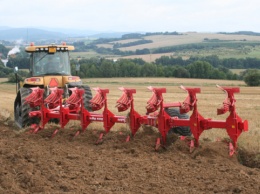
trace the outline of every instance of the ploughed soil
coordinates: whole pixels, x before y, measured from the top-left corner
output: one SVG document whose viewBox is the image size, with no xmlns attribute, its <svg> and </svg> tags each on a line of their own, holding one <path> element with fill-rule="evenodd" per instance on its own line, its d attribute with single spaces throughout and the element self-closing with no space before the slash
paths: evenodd
<svg viewBox="0 0 260 194">
<path fill-rule="evenodd" d="M 51 125 L 36 134 L 31 134 L 26 131 L 18 133 L 12 124 L 7 125 L 0 121 L 0 193 L 78 193 L 200 193 L 260 193 L 260 155 L 248 153 L 244 150 L 239 150 L 237 154 L 232 157 L 229 156 L 227 142 L 210 142 L 201 140 L 200 146 L 191 152 L 187 141 L 182 141 L 175 136 L 169 137 L 167 149 L 154 150 L 154 145 L 159 134 L 151 129 L 146 129 L 137 133 L 134 139 L 129 142 L 124 142 L 128 131 L 109 132 L 100 146 L 95 144 L 100 132 L 93 129 L 88 130 L 76 137 L 72 138 L 77 129 L 67 128 L 59 131 L 54 138 L 50 138 L 57 126 Z"/>
</svg>

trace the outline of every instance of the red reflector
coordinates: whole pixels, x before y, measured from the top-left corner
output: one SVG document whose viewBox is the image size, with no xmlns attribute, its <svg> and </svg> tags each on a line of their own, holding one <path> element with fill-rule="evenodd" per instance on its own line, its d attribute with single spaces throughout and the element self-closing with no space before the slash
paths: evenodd
<svg viewBox="0 0 260 194">
<path fill-rule="evenodd" d="M 55 78 L 51 78 L 50 82 L 49 83 L 49 87 L 57 87 L 58 85 L 58 80 Z"/>
<path fill-rule="evenodd" d="M 39 81 L 39 78 L 31 78 L 30 81 Z"/>
<path fill-rule="evenodd" d="M 72 76 L 67 78 L 69 79 L 67 80 L 75 80 L 79 78 L 76 76 Z"/>
<path fill-rule="evenodd" d="M 39 82 L 41 80 L 38 78 L 27 78 L 26 81 L 29 82 Z"/>
</svg>

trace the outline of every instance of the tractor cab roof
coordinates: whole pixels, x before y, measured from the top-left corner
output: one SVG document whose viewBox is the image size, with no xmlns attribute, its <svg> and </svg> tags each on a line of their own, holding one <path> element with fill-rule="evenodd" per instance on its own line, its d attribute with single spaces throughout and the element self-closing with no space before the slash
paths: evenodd
<svg viewBox="0 0 260 194">
<path fill-rule="evenodd" d="M 50 53 L 56 53 L 58 51 L 70 51 L 74 50 L 74 46 L 66 45 L 66 43 L 62 43 L 61 45 L 53 45 L 55 44 L 47 45 L 39 45 L 35 46 L 32 42 L 30 45 L 25 48 L 25 51 L 29 53 L 37 52 L 42 51 L 44 51 Z"/>
</svg>

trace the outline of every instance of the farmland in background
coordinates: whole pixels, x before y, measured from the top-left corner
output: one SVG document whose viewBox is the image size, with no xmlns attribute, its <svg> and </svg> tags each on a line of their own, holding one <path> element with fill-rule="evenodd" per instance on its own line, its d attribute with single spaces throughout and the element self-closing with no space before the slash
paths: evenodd
<svg viewBox="0 0 260 194">
<path fill-rule="evenodd" d="M 242 58 L 251 57 L 260 58 L 260 46 L 251 46 L 246 43 L 260 43 L 260 36 L 248 35 L 227 34 L 207 33 L 184 33 L 184 35 L 162 35 L 144 36 L 143 39 L 152 41 L 152 43 L 142 44 L 133 46 L 125 47 L 121 47 L 118 49 L 125 52 L 128 51 L 133 51 L 145 49 L 149 49 L 152 51 L 159 48 L 176 46 L 183 45 L 198 44 L 202 44 L 211 42 L 224 43 L 240 43 L 245 45 L 237 48 L 218 47 L 214 47 L 210 48 L 197 50 L 198 49 L 186 49 L 175 52 L 161 53 L 155 53 L 140 55 L 134 55 L 124 56 L 104 54 L 100 54 L 93 51 L 85 52 L 72 52 L 72 58 L 76 58 L 78 57 L 82 58 L 101 57 L 113 59 L 124 58 L 141 58 L 148 62 L 152 62 L 156 59 L 162 56 L 168 56 L 188 58 L 191 56 L 201 56 L 216 55 L 220 58 Z M 113 44 L 118 43 L 124 44 L 134 42 L 139 39 L 127 39 L 125 40 L 112 41 L 104 44 L 97 44 L 97 47 L 109 48 L 113 49 Z"/>
<path fill-rule="evenodd" d="M 138 45 L 139 46 L 125 47 L 120 49 L 123 50 L 129 50 L 133 51 L 137 49 L 143 49 L 145 48 L 152 49 L 160 47 L 174 46 L 179 45 L 197 43 L 201 43 L 206 39 L 212 40 L 235 41 L 245 41 L 243 40 L 250 41 L 255 41 L 259 42 L 260 40 L 260 36 L 239 35 L 218 34 L 212 33 L 184 33 L 184 35 L 162 35 L 146 36 L 144 39 L 153 41 L 153 43 Z"/>
<path fill-rule="evenodd" d="M 159 48 L 175 46 L 182 45 L 194 44 L 198 44 L 205 43 L 205 40 L 209 41 L 235 43 L 260 43 L 260 36 L 246 35 L 225 34 L 209 33 L 184 33 L 184 35 L 162 35 L 144 36 L 144 40 L 152 40 L 152 43 L 142 44 L 128 47 L 124 47 L 118 48 L 122 51 L 134 51 L 144 49 L 150 49 L 152 54 L 136 55 L 124 56 L 120 56 L 105 54 L 100 54 L 93 51 L 83 52 L 72 52 L 71 55 L 73 59 L 78 57 L 82 58 L 101 57 L 113 59 L 122 58 L 141 58 L 148 62 L 152 62 L 156 59 L 162 56 L 168 56 L 188 58 L 191 56 L 200 56 L 216 55 L 220 58 L 242 58 L 251 57 L 260 58 L 260 46 L 244 46 L 236 48 L 229 48 L 223 47 L 195 50 L 197 49 L 187 49 L 175 52 L 165 53 L 158 53 L 156 54 L 152 53 L 153 50 Z M 113 44 L 118 43 L 124 44 L 134 42 L 141 39 L 128 39 L 124 40 L 112 41 L 105 44 L 97 44 L 97 47 L 109 48 L 113 49 Z"/>
</svg>

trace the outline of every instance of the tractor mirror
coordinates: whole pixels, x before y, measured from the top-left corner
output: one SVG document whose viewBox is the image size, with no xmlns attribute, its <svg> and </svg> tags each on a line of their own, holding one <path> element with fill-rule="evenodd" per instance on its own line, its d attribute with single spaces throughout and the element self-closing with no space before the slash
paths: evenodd
<svg viewBox="0 0 260 194">
<path fill-rule="evenodd" d="M 14 67 L 14 73 L 17 74 L 18 72 L 18 67 L 16 67 L 18 66 Z"/>
<path fill-rule="evenodd" d="M 77 76 L 80 69 L 80 64 L 78 62 L 76 65 L 76 74 Z"/>
<path fill-rule="evenodd" d="M 76 71 L 79 71 L 80 69 L 80 64 L 78 62 L 76 65 Z"/>
</svg>

